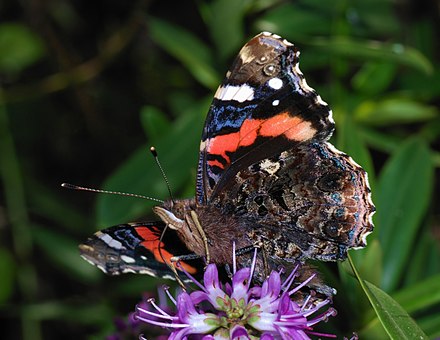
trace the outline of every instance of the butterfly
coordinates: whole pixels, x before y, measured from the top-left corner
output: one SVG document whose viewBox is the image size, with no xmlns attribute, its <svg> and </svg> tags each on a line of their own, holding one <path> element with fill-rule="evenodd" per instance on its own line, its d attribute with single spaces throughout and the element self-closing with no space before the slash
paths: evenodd
<svg viewBox="0 0 440 340">
<path fill-rule="evenodd" d="M 190 256 L 219 264 L 230 264 L 232 260 L 232 244 L 239 250 L 259 248 L 259 259 L 257 271 L 309 259 L 325 261 L 345 260 L 348 249 L 365 247 L 367 235 L 373 231 L 372 216 L 375 210 L 366 172 L 355 161 L 328 142 L 334 130 L 335 125 L 330 108 L 308 84 L 299 68 L 299 50 L 291 43 L 275 34 L 264 32 L 257 35 L 244 45 L 214 95 L 202 133 L 197 170 L 195 197 L 181 200 L 168 200 L 152 209 L 161 220 L 154 222 L 140 222 L 117 225 L 98 232 L 80 246 L 81 256 L 108 274 L 143 273 L 159 277 L 172 278 L 176 272 L 172 258 L 178 255 L 192 254 L 180 261 L 181 267 L 190 274 L 197 274 L 203 267 L 203 261 L 193 263 Z M 237 263 L 243 267 L 248 264 L 251 257 L 242 251 Z"/>
</svg>

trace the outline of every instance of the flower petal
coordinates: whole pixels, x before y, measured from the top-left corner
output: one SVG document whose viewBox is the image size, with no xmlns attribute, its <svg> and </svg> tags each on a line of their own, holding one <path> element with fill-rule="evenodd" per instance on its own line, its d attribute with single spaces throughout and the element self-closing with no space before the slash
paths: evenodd
<svg viewBox="0 0 440 340">
<path fill-rule="evenodd" d="M 261 337 L 259 338 L 262 340 L 274 340 L 274 336 L 272 334 L 268 333 L 263 333 Z"/>
<path fill-rule="evenodd" d="M 218 299 L 224 300 L 227 296 L 223 290 L 218 277 L 218 272 L 217 268 L 215 264 L 209 264 L 205 270 L 204 279 L 205 293 L 207 294 L 204 299 L 209 301 L 216 309 L 221 309 L 222 306 L 219 303 Z M 200 295 L 195 298 L 201 298 L 204 296 Z"/>
<path fill-rule="evenodd" d="M 246 328 L 240 325 L 234 325 L 230 330 L 230 334 L 229 338 L 232 339 L 239 339 L 241 340 L 248 339 L 250 338 Z"/>
<path fill-rule="evenodd" d="M 256 329 L 263 332 L 272 332 L 276 331 L 274 324 L 277 320 L 277 315 L 273 313 L 270 313 L 262 312 L 260 313 L 259 313 L 258 317 L 253 318 L 250 320 L 248 320 L 248 324 L 255 328 Z"/>
<path fill-rule="evenodd" d="M 246 304 L 248 301 L 248 283 L 250 272 L 250 268 L 244 268 L 242 269 L 241 269 L 235 273 L 232 279 L 232 291 L 231 298 L 232 298 L 238 301 L 241 299 L 245 299 Z"/>
<path fill-rule="evenodd" d="M 277 271 L 272 271 L 270 274 L 269 278 L 264 281 L 262 287 L 261 295 L 264 296 L 269 295 L 275 298 L 277 298 L 279 295 L 281 291 L 281 280 L 280 275 Z"/>
</svg>

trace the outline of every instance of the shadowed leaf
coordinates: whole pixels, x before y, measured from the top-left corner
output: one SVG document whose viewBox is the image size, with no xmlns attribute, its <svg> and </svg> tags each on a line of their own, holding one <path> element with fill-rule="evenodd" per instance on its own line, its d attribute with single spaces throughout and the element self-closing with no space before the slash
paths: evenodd
<svg viewBox="0 0 440 340">
<path fill-rule="evenodd" d="M 411 252 L 415 236 L 428 206 L 432 189 L 433 173 L 433 168 L 429 149 L 424 141 L 417 138 L 412 138 L 403 143 L 385 166 L 381 174 L 377 188 L 376 200 L 377 208 L 376 225 L 377 229 L 376 238 L 378 235 L 384 252 L 384 258 L 382 286 L 386 291 L 392 291 L 397 285 L 402 276 L 406 263 Z"/>
</svg>

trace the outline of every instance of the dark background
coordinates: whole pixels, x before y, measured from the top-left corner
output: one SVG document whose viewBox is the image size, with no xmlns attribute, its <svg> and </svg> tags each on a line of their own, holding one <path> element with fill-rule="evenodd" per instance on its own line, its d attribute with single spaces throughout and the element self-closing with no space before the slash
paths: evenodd
<svg viewBox="0 0 440 340">
<path fill-rule="evenodd" d="M 440 336 L 439 297 L 428 292 L 440 291 L 439 229 L 439 185 L 438 181 L 440 120 L 438 110 L 440 89 L 439 66 L 440 15 L 438 1 L 247 1 L 243 0 L 191 1 L 4 1 L 0 3 L 0 153 L 1 178 L 0 205 L 0 309 L 2 339 L 102 338 L 115 332 L 113 319 L 131 312 L 145 291 L 155 293 L 157 281 L 146 277 L 108 277 L 79 258 L 77 245 L 97 229 L 151 215 L 151 202 L 129 198 L 75 192 L 59 188 L 62 182 L 150 195 L 162 199 L 168 198 L 166 187 L 148 151 L 148 146 L 156 144 L 175 197 L 193 196 L 198 142 L 210 99 L 233 57 L 249 38 L 264 29 L 279 34 L 298 45 L 301 50 L 301 68 L 309 82 L 333 108 L 338 129 L 332 142 L 369 170 L 376 208 L 376 230 L 367 250 L 353 254 L 363 276 L 389 293 L 414 317 L 431 339 Z M 380 338 L 386 335 L 378 324 L 374 325 L 371 309 L 354 280 L 339 266 L 332 264 L 322 269 L 339 292 L 334 302 L 340 314 L 327 327 L 330 332 L 348 336 L 355 330 L 364 338 Z"/>
</svg>

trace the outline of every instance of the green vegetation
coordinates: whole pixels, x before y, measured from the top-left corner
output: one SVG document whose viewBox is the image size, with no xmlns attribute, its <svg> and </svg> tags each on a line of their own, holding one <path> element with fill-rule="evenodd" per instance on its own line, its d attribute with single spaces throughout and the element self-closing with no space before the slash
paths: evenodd
<svg viewBox="0 0 440 340">
<path fill-rule="evenodd" d="M 399 2 L 389 1 L 248 0 L 101 2 L 41 2 L 27 4 L 8 0 L 1 5 L 0 20 L 0 318 L 4 339 L 98 339 L 114 332 L 113 317 L 128 315 L 144 292 L 155 292 L 158 281 L 144 276 L 107 277 L 79 257 L 77 245 L 97 229 L 142 218 L 156 218 L 151 215 L 152 203 L 134 198 L 74 192 L 59 188 L 62 182 L 142 194 L 164 199 L 168 197 L 166 186 L 148 150 L 152 144 L 156 147 L 176 197 L 193 196 L 199 138 L 212 95 L 238 50 L 250 37 L 264 30 L 279 34 L 297 45 L 301 51 L 301 68 L 309 83 L 333 109 L 337 129 L 331 142 L 350 155 L 368 171 L 377 210 L 374 233 L 368 237 L 368 248 L 349 253 L 362 281 L 360 286 L 348 262 L 337 264 L 318 264 L 328 283 L 339 291 L 333 302 L 339 314 L 328 323 L 323 331 L 349 337 L 355 331 L 363 339 L 440 338 L 440 194 L 438 177 L 440 165 L 440 71 L 438 33 L 440 19 L 435 3 Z"/>
</svg>

